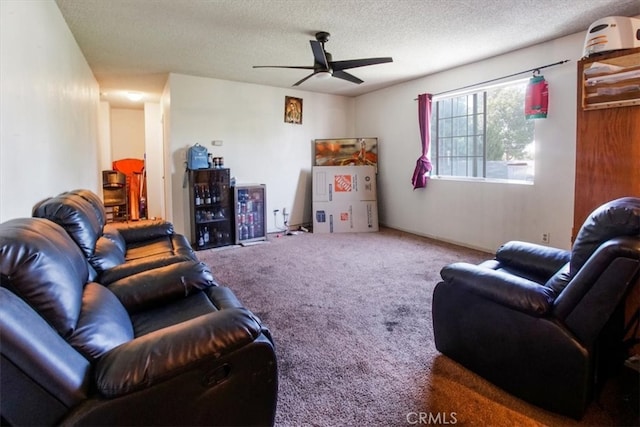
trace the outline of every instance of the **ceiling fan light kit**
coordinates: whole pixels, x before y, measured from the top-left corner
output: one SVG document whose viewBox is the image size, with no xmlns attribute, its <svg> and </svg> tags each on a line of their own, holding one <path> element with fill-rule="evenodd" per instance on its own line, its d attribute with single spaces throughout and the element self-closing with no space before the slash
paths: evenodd
<svg viewBox="0 0 640 427">
<path fill-rule="evenodd" d="M 314 66 L 253 66 L 253 68 L 278 68 L 301 69 L 314 70 L 311 74 L 296 82 L 293 86 L 298 86 L 314 75 L 319 80 L 325 80 L 334 77 L 357 84 L 363 83 L 363 80 L 343 70 L 348 69 L 391 62 L 393 61 L 391 57 L 369 58 L 338 61 L 333 61 L 330 53 L 325 50 L 324 45 L 329 39 L 330 33 L 323 31 L 315 33 L 316 40 L 309 40 L 314 58 Z"/>
<path fill-rule="evenodd" d="M 332 77 L 332 72 L 330 71 L 320 71 L 316 73 L 315 74 L 315 78 L 319 80 L 327 80 Z"/>
</svg>

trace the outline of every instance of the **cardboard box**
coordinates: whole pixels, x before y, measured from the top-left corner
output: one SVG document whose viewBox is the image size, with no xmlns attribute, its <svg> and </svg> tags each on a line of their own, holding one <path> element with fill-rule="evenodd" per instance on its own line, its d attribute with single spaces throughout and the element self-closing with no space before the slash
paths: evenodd
<svg viewBox="0 0 640 427">
<path fill-rule="evenodd" d="M 377 201 L 376 175 L 375 167 L 371 166 L 318 166 L 313 168 L 312 176 L 313 188 L 313 202 L 348 201 Z"/>
<path fill-rule="evenodd" d="M 376 232 L 379 230 L 377 205 L 377 201 L 346 201 L 340 202 L 335 201 L 331 202 L 313 202 L 313 233 L 320 233 L 368 232 Z"/>
</svg>

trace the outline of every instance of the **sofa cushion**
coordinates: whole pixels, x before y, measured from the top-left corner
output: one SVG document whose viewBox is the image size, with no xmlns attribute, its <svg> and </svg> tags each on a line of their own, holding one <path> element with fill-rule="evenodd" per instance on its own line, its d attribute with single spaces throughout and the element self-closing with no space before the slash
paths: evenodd
<svg viewBox="0 0 640 427">
<path fill-rule="evenodd" d="M 117 228 L 111 226 L 114 224 L 112 223 L 104 225 L 106 226 L 103 229 L 103 237 L 110 240 L 117 246 L 118 250 L 122 253 L 123 257 L 126 253 L 127 249 L 127 243 L 124 237 Z"/>
<path fill-rule="evenodd" d="M 121 234 L 128 245 L 135 243 L 144 242 L 162 237 L 168 237 L 175 234 L 174 228 L 172 223 L 164 220 L 144 220 L 146 221 L 119 223 L 111 223 L 106 225 L 104 231 L 105 233 L 109 233 L 114 230 Z"/>
<path fill-rule="evenodd" d="M 235 295 L 229 288 L 221 286 L 212 286 L 187 298 L 179 299 L 172 303 L 159 306 L 151 310 L 142 311 L 131 316 L 135 336 L 139 337 L 160 329 L 196 318 L 207 314 L 216 311 L 238 308 L 243 308 L 242 304 Z"/>
<path fill-rule="evenodd" d="M 58 414 L 48 423 L 35 421 L 30 415 L 26 416 L 30 424 L 52 424 L 58 419 L 71 407 L 86 399 L 89 393 L 92 374 L 92 367 L 87 359 L 64 340 L 50 324 L 30 307 L 25 301 L 6 288 L 0 288 L 0 321 L 1 341 L 0 348 L 2 355 L 1 369 L 3 369 L 0 388 L 2 396 L 2 425 L 6 411 L 10 413 L 21 408 L 26 411 L 34 409 L 30 404 L 37 405 L 38 412 L 46 407 Z M 33 390 L 31 394 L 23 388 L 18 391 L 10 381 L 11 373 L 4 369 L 13 364 L 22 374 L 37 372 L 39 384 L 34 383 L 34 388 L 26 387 L 27 390 Z M 34 404 L 32 399 L 42 396 L 43 391 L 50 399 L 39 400 Z"/>
<path fill-rule="evenodd" d="M 85 286 L 82 301 L 82 308 L 77 327 L 69 341 L 74 347 L 90 360 L 96 360 L 105 353 L 125 342 L 133 339 L 133 328 L 128 313 L 114 294 L 102 285 L 95 283 L 90 283 Z"/>
<path fill-rule="evenodd" d="M 570 273 L 569 275 L 570 263 L 568 262 L 561 268 L 546 282 L 544 286 L 550 289 L 552 289 L 556 296 L 561 293 L 571 280 Z"/>
<path fill-rule="evenodd" d="M 606 241 L 618 236 L 640 236 L 640 198 L 624 197 L 607 203 L 594 210 L 585 221 L 577 235 L 572 248 L 570 268 L 571 276 L 575 275 L 599 246 Z"/>
<path fill-rule="evenodd" d="M 183 244 L 183 235 L 174 235 L 154 239 L 141 243 L 134 243 L 127 246 L 127 250 L 124 258 L 129 261 L 156 256 L 170 256 L 178 254 L 189 256 L 195 259 L 191 246 L 185 241 Z"/>
<path fill-rule="evenodd" d="M 75 329 L 81 309 L 83 288 L 88 278 L 88 264 L 80 250 L 63 228 L 48 220 L 37 218 L 19 218 L 0 224 L 0 273 L 2 277 L 2 286 L 7 287 L 24 300 L 64 337 L 68 337 Z"/>
<path fill-rule="evenodd" d="M 33 210 L 33 216 L 48 219 L 62 226 L 81 249 L 87 259 L 94 253 L 96 243 L 98 239 L 102 234 L 103 224 L 102 220 L 96 210 L 90 202 L 80 195 L 71 193 L 63 193 L 59 195 L 45 200 L 36 205 Z"/>
<path fill-rule="evenodd" d="M 226 310 L 209 312 L 149 333 L 120 346 L 102 357 L 96 365 L 96 385 L 99 392 L 109 398 L 113 398 L 147 388 L 183 372 L 191 366 L 211 367 L 211 361 L 222 358 L 251 343 L 264 331 L 258 318 L 245 308 L 231 308 Z M 201 387 L 206 387 L 207 383 L 203 381 L 202 370 L 197 368 L 197 376 L 200 380 L 197 384 Z M 248 364 L 256 363 L 256 360 L 247 360 Z"/>
<path fill-rule="evenodd" d="M 501 246 L 497 251 L 495 259 L 500 262 L 501 267 L 506 269 L 522 277 L 525 277 L 538 283 L 543 284 L 552 276 L 564 265 L 570 260 L 570 254 L 568 251 L 536 244 L 522 241 L 509 241 Z"/>
<path fill-rule="evenodd" d="M 125 262 L 125 252 L 117 242 L 109 236 L 102 236 L 97 241 L 94 253 L 89 259 L 91 266 L 95 269 L 98 274 L 122 264 Z"/>
<path fill-rule="evenodd" d="M 104 271 L 98 276 L 96 281 L 104 285 L 108 285 L 120 279 L 153 269 L 166 266 L 175 263 L 185 261 L 193 261 L 193 258 L 185 255 L 173 255 L 169 256 L 164 254 L 152 256 L 141 258 L 129 261 Z"/>
<path fill-rule="evenodd" d="M 67 192 L 69 194 L 78 195 L 89 202 L 94 210 L 96 217 L 100 223 L 103 227 L 106 223 L 107 218 L 106 213 L 103 202 L 98 195 L 89 190 L 83 189 L 78 189 Z"/>
</svg>

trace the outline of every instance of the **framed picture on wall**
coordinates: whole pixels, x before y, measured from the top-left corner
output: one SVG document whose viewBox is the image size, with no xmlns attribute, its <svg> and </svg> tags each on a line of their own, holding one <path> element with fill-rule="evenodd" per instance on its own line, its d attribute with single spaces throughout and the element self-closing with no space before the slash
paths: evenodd
<svg viewBox="0 0 640 427">
<path fill-rule="evenodd" d="M 338 139 L 318 139 L 314 140 L 314 166 L 353 166 L 370 165 L 375 166 L 377 172 L 378 154 L 378 138 L 340 138 Z"/>
<path fill-rule="evenodd" d="M 303 106 L 303 100 L 300 98 L 285 96 L 284 121 L 285 123 L 302 124 Z"/>
</svg>

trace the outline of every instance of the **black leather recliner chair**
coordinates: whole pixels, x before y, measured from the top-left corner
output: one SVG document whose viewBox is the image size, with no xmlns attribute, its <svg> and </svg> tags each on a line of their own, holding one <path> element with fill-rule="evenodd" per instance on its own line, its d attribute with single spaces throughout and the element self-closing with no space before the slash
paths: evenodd
<svg viewBox="0 0 640 427">
<path fill-rule="evenodd" d="M 277 368 L 273 344 L 268 331 L 255 316 L 240 303 L 229 289 L 217 285 L 208 269 L 201 264 L 191 265 L 186 276 L 177 262 L 139 274 L 148 275 L 144 281 L 131 274 L 131 282 L 117 295 L 111 288 L 89 280 L 90 267 L 82 251 L 61 226 L 43 218 L 22 218 L 0 223 L 0 413 L 3 425 L 269 425 L 274 422 L 277 393 Z"/>
<path fill-rule="evenodd" d="M 444 267 L 441 273 L 442 280 L 434 289 L 432 311 L 436 347 L 441 352 L 514 395 L 544 408 L 580 419 L 596 389 L 595 381 L 603 371 L 602 361 L 611 358 L 622 338 L 623 304 L 626 295 L 638 280 L 640 268 L 640 199 L 628 197 L 610 202 L 595 210 L 581 227 L 571 251 L 567 251 L 524 242 L 509 242 L 499 248 L 494 259 L 480 264 L 456 263 Z"/>
</svg>

